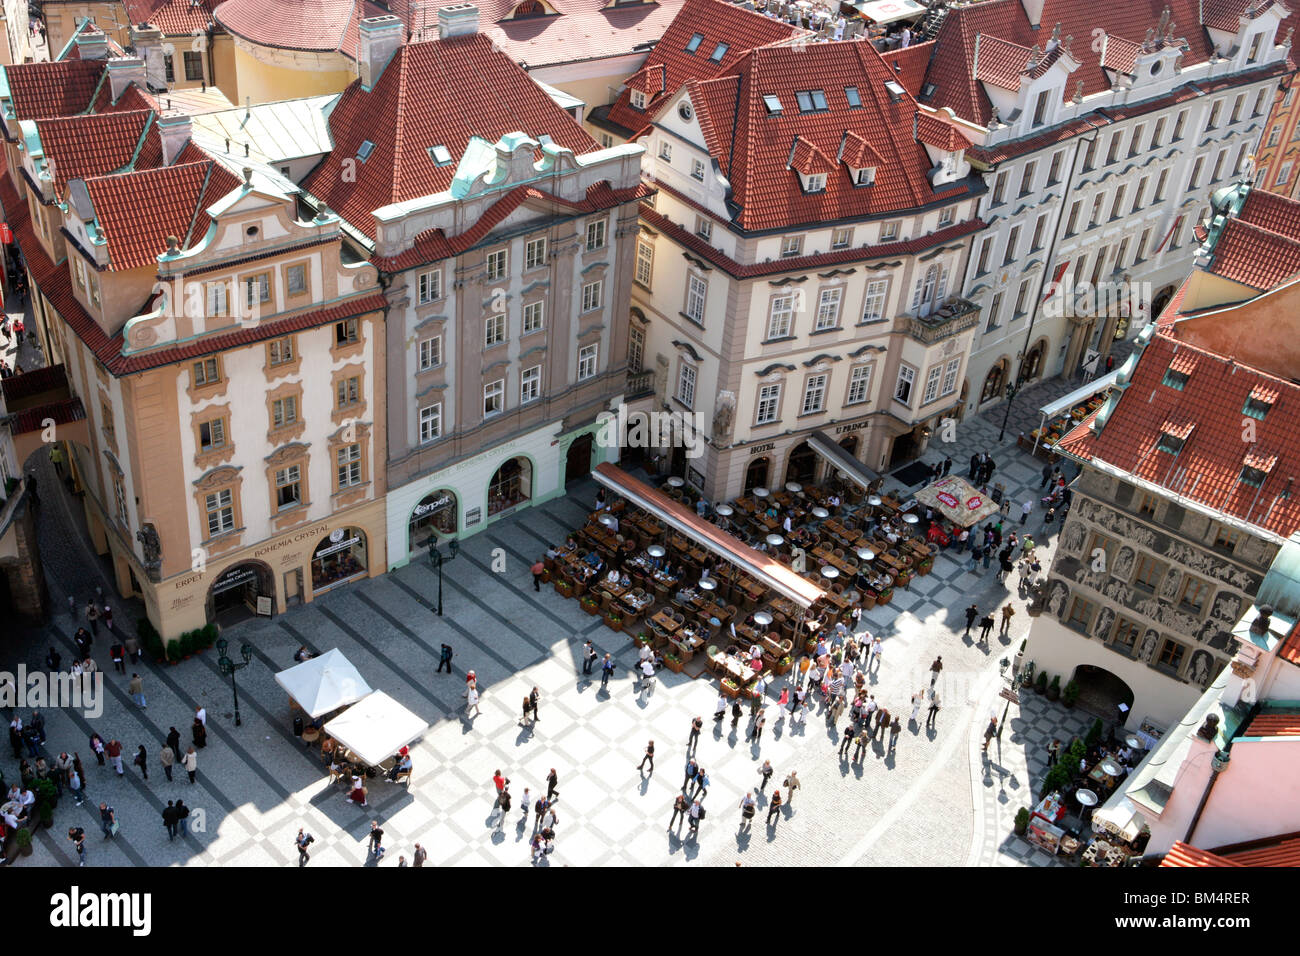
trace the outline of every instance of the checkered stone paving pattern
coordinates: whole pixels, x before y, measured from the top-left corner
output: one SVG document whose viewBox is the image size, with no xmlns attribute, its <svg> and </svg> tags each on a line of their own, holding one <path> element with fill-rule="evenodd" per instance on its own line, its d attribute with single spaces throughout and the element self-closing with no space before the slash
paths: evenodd
<svg viewBox="0 0 1300 956">
<path fill-rule="evenodd" d="M 425 562 L 347 586 L 271 620 L 247 621 L 224 630 L 233 647 L 246 640 L 254 649 L 253 665 L 237 674 L 242 726 L 234 726 L 230 682 L 220 674 L 214 649 L 174 666 L 139 664 L 149 706 L 139 710 L 126 695 L 127 676 L 113 673 L 103 632 L 93 647 L 108 689 L 103 716 L 47 711 L 48 754 L 77 751 L 87 766 L 87 804 L 77 809 L 66 797 L 56 811 L 54 829 L 37 833 L 32 864 L 75 865 L 65 829 L 74 823 L 88 830 L 87 865 L 297 865 L 293 839 L 300 825 L 315 836 L 310 865 L 375 865 L 366 852 L 368 822 L 377 818 L 386 831 L 384 867 L 421 842 L 432 865 L 526 865 L 532 822 L 520 805 L 525 785 L 537 799 L 551 766 L 560 774 L 556 849 L 545 865 L 942 865 L 1042 863 L 1011 835 L 1011 819 L 1041 768 L 1042 742 L 1078 717 L 1028 696 L 989 772 L 980 754 L 980 736 L 997 694 L 999 658 L 1013 657 L 1031 622 L 1021 594 L 946 554 L 889 605 L 866 612 L 863 625 L 883 638 L 883 657 L 869 680 L 878 701 L 905 721 L 894 751 L 877 741 L 860 764 L 838 760 L 839 727 L 814 712 L 800 728 L 772 709 L 760 744 L 745 741 L 747 722 L 712 724 L 717 684 L 663 671 L 649 693 L 639 693 L 630 675 L 635 652 L 628 635 L 612 632 L 549 587 L 534 593 L 528 567 L 545 548 L 583 521 L 596 487 L 587 479 L 570 485 L 568 496 L 512 515 L 464 541 L 459 556 L 444 566 L 444 617 L 433 614 L 438 578 Z M 291 734 L 289 703 L 274 679 L 304 642 L 320 652 L 338 646 L 371 682 L 429 721 L 432 729 L 413 747 L 415 774 L 410 788 L 374 781 L 368 809 L 357 807 L 332 785 L 318 757 Z M 70 662 L 76 625 L 66 599 L 82 607 L 95 585 L 111 593 L 108 565 L 90 556 L 79 502 L 62 492 L 47 461 L 29 463 L 40 475 L 42 544 L 55 613 L 47 627 L 14 635 L 8 665 L 38 666 L 51 642 Z M 974 451 L 989 450 L 1013 502 L 1038 491 L 1040 464 L 1007 443 L 996 446 L 997 425 L 977 416 L 959 426 L 955 443 L 931 445 L 926 461 L 951 454 L 959 474 Z M 697 755 L 712 779 L 698 840 L 666 829 L 683 770 L 690 719 L 706 717 Z M 169 726 L 178 727 L 186 745 L 195 704 L 208 710 L 208 746 L 199 753 L 198 784 L 163 779 L 157 756 Z M 768 792 L 794 768 L 804 785 L 768 828 L 766 794 L 751 829 L 740 831 L 739 799 L 758 784 L 764 758 L 777 770 Z M 125 777 L 95 765 L 86 741 L 92 731 L 121 740 L 128 756 L 143 742 L 150 762 L 147 782 L 128 762 Z M 1017 609 L 1009 634 L 982 645 L 963 635 L 966 604 L 991 612 L 1010 599 Z M 934 656 L 942 654 L 941 709 L 933 727 L 909 722 L 911 694 L 926 686 Z M 587 636 L 619 663 L 608 690 L 581 675 L 580 649 Z M 159 814 L 176 797 L 195 809 L 190 835 L 169 842 Z M 500 830 L 493 812 L 492 772 L 499 767 L 510 779 L 516 805 Z M 466 667 L 478 672 L 482 715 L 467 721 L 462 697 Z M 94 807 L 105 799 L 115 807 L 123 830 L 112 840 L 101 839 Z M 540 722 L 520 727 L 520 702 L 533 686 L 540 688 Z M 111 597 L 119 630 L 132 631 L 138 609 Z M 455 648 L 454 675 L 434 673 L 443 641 Z M 636 770 L 645 744 L 652 737 L 657 748 L 654 774 Z M 17 761 L 6 755 L 0 763 L 7 779 L 17 779 Z"/>
</svg>

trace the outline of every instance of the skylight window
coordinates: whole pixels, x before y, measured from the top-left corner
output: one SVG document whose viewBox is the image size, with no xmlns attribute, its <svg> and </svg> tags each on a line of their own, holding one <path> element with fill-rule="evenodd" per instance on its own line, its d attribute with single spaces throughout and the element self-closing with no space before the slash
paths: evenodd
<svg viewBox="0 0 1300 956">
<path fill-rule="evenodd" d="M 1261 487 L 1267 475 L 1263 470 L 1249 466 L 1243 466 L 1238 480 L 1243 484 L 1257 488 Z"/>
<path fill-rule="evenodd" d="M 374 143 L 368 140 L 362 143 L 357 152 L 356 158 L 363 163 L 365 163 L 373 151 L 374 147 Z"/>
<path fill-rule="evenodd" d="M 921 99 L 927 99 L 931 97 L 936 90 L 936 84 L 927 82 L 921 87 L 920 96 Z"/>
<path fill-rule="evenodd" d="M 1263 420 L 1268 412 L 1272 407 L 1271 403 L 1252 397 L 1248 397 L 1242 409 L 1242 414 L 1258 420 Z"/>
<path fill-rule="evenodd" d="M 430 156 L 436 165 L 443 166 L 450 164 L 453 159 L 447 147 L 443 145 L 435 145 L 428 150 Z"/>
<path fill-rule="evenodd" d="M 844 88 L 845 95 L 850 108 L 860 108 L 862 105 L 858 88 L 854 86 Z"/>
<path fill-rule="evenodd" d="M 1166 432 L 1162 434 L 1157 444 L 1157 450 L 1176 455 L 1180 453 L 1185 443 L 1185 439 Z"/>
<path fill-rule="evenodd" d="M 897 102 L 901 100 L 905 93 L 905 89 L 899 84 L 893 81 L 885 82 L 885 87 L 889 94 L 893 102 Z"/>
<path fill-rule="evenodd" d="M 685 48 L 685 51 L 691 53 L 695 53 L 703 41 L 704 39 L 703 35 L 698 33 L 694 33 Z"/>
<path fill-rule="evenodd" d="M 723 42 L 719 42 L 715 47 L 710 59 L 715 62 L 721 62 L 729 49 L 729 45 Z"/>
<path fill-rule="evenodd" d="M 1171 367 L 1166 372 L 1162 380 L 1163 385 L 1182 391 L 1189 379 L 1189 375 L 1185 373 L 1176 371 Z"/>
<path fill-rule="evenodd" d="M 783 108 L 779 97 L 775 95 L 764 95 L 763 100 L 766 109 L 769 114 L 776 115 L 781 114 Z"/>
<path fill-rule="evenodd" d="M 796 93 L 799 108 L 801 112 L 808 112 L 823 111 L 828 109 L 826 98 L 823 90 L 813 90 L 809 91 L 800 91 Z"/>
</svg>

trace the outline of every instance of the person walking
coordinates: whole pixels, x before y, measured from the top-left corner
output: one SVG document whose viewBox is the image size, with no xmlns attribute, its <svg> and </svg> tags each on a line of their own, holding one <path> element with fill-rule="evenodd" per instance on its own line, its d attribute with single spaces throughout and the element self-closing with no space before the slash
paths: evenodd
<svg viewBox="0 0 1300 956">
<path fill-rule="evenodd" d="M 999 632 L 1000 636 L 1008 634 L 1011 620 L 1015 613 L 1015 610 L 1011 603 L 1008 603 L 1001 608 L 1001 623 Z"/>
<path fill-rule="evenodd" d="M 966 625 L 964 636 L 968 637 L 972 626 L 976 620 L 979 614 L 977 604 L 972 603 L 965 611 Z"/>
<path fill-rule="evenodd" d="M 102 831 L 105 839 L 111 838 L 118 829 L 114 809 L 105 802 L 101 802 L 99 806 L 100 822 Z"/>
<path fill-rule="evenodd" d="M 558 796 L 558 776 L 555 768 L 550 768 L 547 778 L 547 789 L 546 798 L 548 803 L 555 803 L 554 797 Z"/>
<path fill-rule="evenodd" d="M 727 707 L 727 699 L 725 694 L 720 693 L 715 706 L 715 711 L 713 720 L 720 725 L 726 715 Z"/>
<path fill-rule="evenodd" d="M 509 783 L 509 779 L 504 777 L 500 769 L 495 769 L 492 779 L 498 799 L 500 795 L 505 789 Z"/>
<path fill-rule="evenodd" d="M 411 866 L 416 867 L 423 867 L 428 855 L 426 850 L 419 843 L 415 843 Z"/>
<path fill-rule="evenodd" d="M 522 707 L 522 714 L 520 726 L 529 726 L 530 715 L 532 708 L 532 700 L 531 695 L 527 695 L 523 698 Z"/>
<path fill-rule="evenodd" d="M 147 756 L 145 746 L 139 745 L 137 753 L 133 759 L 133 764 L 141 769 L 143 779 L 148 780 L 147 767 Z"/>
<path fill-rule="evenodd" d="M 898 737 L 901 731 L 901 722 L 896 715 L 892 723 L 889 728 L 890 732 L 889 749 L 890 753 L 894 751 Z"/>
<path fill-rule="evenodd" d="M 731 727 L 734 732 L 738 727 L 738 723 L 743 715 L 743 710 L 738 699 L 733 699 L 731 710 L 732 718 Z"/>
<path fill-rule="evenodd" d="M 501 790 L 498 796 L 496 803 L 498 814 L 497 824 L 495 828 L 499 831 L 503 830 L 506 817 L 511 808 L 511 796 L 507 787 Z"/>
<path fill-rule="evenodd" d="M 853 724 L 845 725 L 843 737 L 839 750 L 839 756 L 842 761 L 847 758 L 848 751 L 854 739 L 855 733 L 855 728 Z"/>
<path fill-rule="evenodd" d="M 143 692 L 142 680 L 138 673 L 133 673 L 129 685 L 128 691 L 134 702 L 141 708 L 147 708 L 147 704 L 145 696 Z"/>
<path fill-rule="evenodd" d="M 690 805 L 684 793 L 680 793 L 675 796 L 673 807 L 673 813 L 667 828 L 668 832 L 672 832 L 679 819 L 685 819 Z"/>
<path fill-rule="evenodd" d="M 699 766 L 694 757 L 688 757 L 685 767 L 684 779 L 681 789 L 684 793 L 690 784 L 698 774 Z"/>
<path fill-rule="evenodd" d="M 542 577 L 545 571 L 545 566 L 543 560 L 538 560 L 530 568 L 534 585 L 535 592 L 540 592 L 540 586 L 542 582 Z"/>
<path fill-rule="evenodd" d="M 742 816 L 742 821 L 739 829 L 744 830 L 752 826 L 752 820 L 756 813 L 756 801 L 751 790 L 743 797 L 739 806 Z"/>
<path fill-rule="evenodd" d="M 1021 504 L 1021 516 L 1019 522 L 1021 526 L 1025 525 L 1029 516 L 1033 508 L 1032 495 Z"/>
<path fill-rule="evenodd" d="M 84 802 L 84 794 L 83 779 L 80 772 L 75 766 L 68 772 L 67 779 L 69 789 L 73 796 L 75 805 L 80 807 Z"/>
<path fill-rule="evenodd" d="M 115 670 L 122 674 L 126 674 L 125 663 L 125 646 L 119 641 L 110 646 L 110 652 L 111 659 Z M 52 668 L 54 671 L 58 668 Z"/>
<path fill-rule="evenodd" d="M 924 701 L 924 688 L 912 695 L 911 701 L 912 703 L 912 710 L 910 718 L 911 723 L 917 722 L 920 710 Z"/>
<path fill-rule="evenodd" d="M 692 719 L 691 729 L 688 738 L 688 745 L 687 747 L 688 753 L 694 751 L 698 746 L 698 741 L 703 723 L 702 717 L 697 716 Z"/>
<path fill-rule="evenodd" d="M 693 838 L 698 838 L 698 829 L 701 821 L 705 815 L 705 810 L 697 798 L 692 804 L 688 812 L 689 835 Z"/>
<path fill-rule="evenodd" d="M 188 836 L 188 818 L 190 815 L 190 810 L 181 799 L 177 799 L 175 804 L 178 816 L 178 824 L 179 832 L 182 837 Z"/>
<path fill-rule="evenodd" d="M 467 719 L 471 717 L 476 717 L 480 714 L 479 699 L 479 694 L 476 688 L 472 687 L 467 690 L 467 696 L 466 715 Z"/>
<path fill-rule="evenodd" d="M 769 807 L 766 823 L 768 828 L 774 828 L 774 819 L 778 821 L 782 802 L 780 788 L 773 791 Z"/>
<path fill-rule="evenodd" d="M 453 651 L 450 645 L 442 642 L 441 646 L 439 662 L 436 673 L 441 673 L 445 667 L 448 674 L 452 673 L 451 663 L 453 655 Z"/>
<path fill-rule="evenodd" d="M 583 675 L 591 675 L 593 666 L 598 657 L 592 641 L 589 639 L 585 641 L 583 651 Z"/>
<path fill-rule="evenodd" d="M 877 665 L 881 659 L 882 649 L 882 644 L 879 637 L 874 637 L 871 641 L 867 663 L 865 668 L 867 672 L 871 672 L 873 665 Z M 876 667 L 877 673 L 880 668 Z"/>
<path fill-rule="evenodd" d="M 602 662 L 601 687 L 606 688 L 614 670 L 614 663 L 609 653 L 606 653 Z"/>
<path fill-rule="evenodd" d="M 638 765 L 638 770 L 643 772 L 646 763 L 648 762 L 650 766 L 650 772 L 653 773 L 654 767 L 654 741 L 650 740 L 646 746 L 642 760 Z"/>
<path fill-rule="evenodd" d="M 539 705 L 540 695 L 538 687 L 534 686 L 529 696 L 531 702 L 532 718 L 534 723 L 540 720 L 539 711 Z"/>
<path fill-rule="evenodd" d="M 762 792 L 775 772 L 769 760 L 764 760 L 759 772 L 761 777 L 761 781 L 758 789 Z"/>
<path fill-rule="evenodd" d="M 942 656 L 938 655 L 930 667 L 930 670 L 932 675 L 930 685 L 932 689 L 935 685 L 938 677 L 943 667 L 942 660 Z"/>
<path fill-rule="evenodd" d="M 710 782 L 708 775 L 702 766 L 697 771 L 694 782 L 694 788 L 691 795 L 693 798 L 697 797 L 701 800 L 707 796 L 707 792 Z"/>
<path fill-rule="evenodd" d="M 92 635 L 97 637 L 98 633 L 98 621 L 100 616 L 100 612 L 93 599 L 89 601 L 85 610 L 85 616 L 90 626 Z"/>
<path fill-rule="evenodd" d="M 1047 748 L 1047 766 L 1049 769 L 1057 763 L 1061 747 L 1061 743 L 1059 739 L 1053 739 Z"/>
<path fill-rule="evenodd" d="M 166 778 L 169 782 L 173 780 L 172 773 L 172 768 L 175 762 L 175 752 L 170 746 L 165 745 L 160 754 L 160 760 Z"/>
<path fill-rule="evenodd" d="M 121 759 L 122 745 L 119 740 L 113 739 L 108 742 L 106 749 L 107 755 L 111 762 L 114 769 L 118 776 L 123 776 L 124 772 Z"/>
<path fill-rule="evenodd" d="M 183 759 L 183 765 L 188 775 L 189 781 L 192 785 L 196 783 L 197 759 L 196 749 L 192 746 L 187 749 Z"/>
<path fill-rule="evenodd" d="M 304 829 L 300 827 L 294 842 L 299 854 L 299 866 L 302 867 L 306 865 L 310 858 L 308 848 L 314 840 L 313 836 L 306 833 Z"/>
<path fill-rule="evenodd" d="M 177 834 L 178 826 L 178 816 L 174 805 L 174 801 L 169 800 L 166 806 L 161 813 L 162 821 L 169 836 L 169 842 L 173 841 Z M 299 830 L 300 837 L 303 830 Z M 300 856 L 300 865 L 302 865 L 302 861 Z"/>
<path fill-rule="evenodd" d="M 369 840 L 368 851 L 370 855 L 375 857 L 377 862 L 385 852 L 382 846 L 382 840 L 384 832 L 376 820 L 372 820 L 369 831 Z"/>
<path fill-rule="evenodd" d="M 792 802 L 794 792 L 801 787 L 801 783 L 795 771 L 791 771 L 784 781 L 784 785 L 786 789 L 785 805 L 789 806 Z"/>
<path fill-rule="evenodd" d="M 997 721 L 995 716 L 991 716 L 988 724 L 984 733 L 984 742 L 982 752 L 987 753 L 988 748 L 991 741 L 997 734 Z"/>
<path fill-rule="evenodd" d="M 863 726 L 856 738 L 854 753 L 852 759 L 853 762 L 860 763 L 869 747 L 871 739 L 871 735 L 867 727 Z"/>
<path fill-rule="evenodd" d="M 981 620 L 980 642 L 987 645 L 995 622 L 991 616 L 985 615 Z"/>
<path fill-rule="evenodd" d="M 752 734 L 748 739 L 752 739 L 755 744 L 759 743 L 766 720 L 766 708 L 761 708 L 756 715 L 753 723 Z"/>
<path fill-rule="evenodd" d="M 102 609 L 100 616 L 101 620 L 109 634 L 114 634 L 113 623 L 113 613 L 110 605 L 105 604 Z"/>
<path fill-rule="evenodd" d="M 939 694 L 932 687 L 929 695 L 930 703 L 927 714 L 927 719 L 926 724 L 927 728 L 935 726 L 937 714 L 940 708 L 940 701 Z"/>
<path fill-rule="evenodd" d="M 73 826 L 68 829 L 67 837 L 73 844 L 79 860 L 79 866 L 85 866 L 85 831 L 82 827 Z"/>
</svg>

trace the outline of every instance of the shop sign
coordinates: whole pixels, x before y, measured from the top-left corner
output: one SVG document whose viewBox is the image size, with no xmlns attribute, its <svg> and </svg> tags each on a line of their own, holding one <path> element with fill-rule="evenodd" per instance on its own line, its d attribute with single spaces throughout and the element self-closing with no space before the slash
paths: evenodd
<svg viewBox="0 0 1300 956">
<path fill-rule="evenodd" d="M 465 523 L 466 527 L 472 526 L 481 522 L 482 518 L 482 513 L 481 508 L 475 507 L 466 511 Z"/>
<path fill-rule="evenodd" d="M 421 517 L 444 509 L 452 504 L 452 497 L 448 494 L 444 494 L 433 501 L 423 504 L 417 505 L 412 514 L 417 517 Z"/>
<path fill-rule="evenodd" d="M 1008 688 L 1003 688 L 1000 692 L 999 697 L 1008 701 L 1011 703 L 1019 705 L 1020 701 L 1018 695 L 1015 691 Z"/>
<path fill-rule="evenodd" d="M 767 442 L 751 448 L 750 455 L 753 456 L 765 452 L 773 450 L 775 447 L 775 442 Z"/>
<path fill-rule="evenodd" d="M 271 596 L 257 596 L 257 602 L 256 613 L 260 616 L 271 617 L 273 606 Z"/>
<path fill-rule="evenodd" d="M 343 532 L 340 530 L 331 534 L 330 540 L 338 542 L 315 553 L 314 559 L 320 559 L 342 551 L 350 549 L 352 545 L 358 543 L 360 540 L 354 537 L 343 540 L 339 540 L 335 538 L 335 534 L 342 536 Z"/>
<path fill-rule="evenodd" d="M 835 430 L 835 434 L 842 434 L 865 429 L 869 427 L 870 421 L 863 421 L 861 422 L 848 424 L 840 426 Z"/>
<path fill-rule="evenodd" d="M 212 594 L 220 594 L 245 584 L 257 576 L 257 571 L 252 568 L 244 568 L 224 573 L 214 584 L 212 588 Z"/>
</svg>

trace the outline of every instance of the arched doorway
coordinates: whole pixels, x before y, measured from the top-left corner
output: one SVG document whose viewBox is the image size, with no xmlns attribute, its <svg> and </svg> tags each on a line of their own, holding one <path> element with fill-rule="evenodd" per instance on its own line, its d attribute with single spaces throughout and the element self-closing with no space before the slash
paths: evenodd
<svg viewBox="0 0 1300 956">
<path fill-rule="evenodd" d="M 1008 362 L 1005 357 L 1000 359 L 989 371 L 984 382 L 981 393 L 980 404 L 985 404 L 1002 396 L 1006 383 Z"/>
<path fill-rule="evenodd" d="M 488 489 L 488 517 L 498 514 L 531 499 L 532 464 L 527 458 L 515 457 L 502 464 L 493 476 Z"/>
<path fill-rule="evenodd" d="M 785 477 L 786 482 L 796 482 L 802 484 L 811 484 L 815 482 L 818 463 L 818 457 L 807 443 L 803 442 L 794 448 L 789 455 Z"/>
<path fill-rule="evenodd" d="M 321 539 L 313 553 L 311 564 L 312 587 L 314 592 L 319 592 L 364 575 L 368 566 L 366 536 L 364 530 L 354 527 L 337 528 Z"/>
<path fill-rule="evenodd" d="M 1020 378 L 1021 382 L 1028 382 L 1040 376 L 1046 349 L 1046 339 L 1040 339 L 1026 354 L 1021 364 Z"/>
<path fill-rule="evenodd" d="M 269 598 L 274 605 L 274 579 L 270 568 L 262 562 L 251 560 L 232 565 L 217 576 L 209 587 L 207 601 L 208 620 L 225 626 L 256 615 L 259 597 Z"/>
<path fill-rule="evenodd" d="M 856 458 L 860 441 L 859 436 L 855 435 L 851 435 L 843 439 L 839 442 L 839 446 L 847 452 L 851 456 Z"/>
<path fill-rule="evenodd" d="M 567 451 L 565 481 L 566 485 L 571 481 L 588 476 L 592 471 L 593 437 L 591 432 L 577 437 L 570 445 Z"/>
<path fill-rule="evenodd" d="M 919 449 L 919 442 L 916 428 L 895 437 L 891 446 L 890 461 L 889 467 L 892 468 L 916 457 Z"/>
<path fill-rule="evenodd" d="M 408 524 L 408 552 L 426 547 L 431 538 L 455 535 L 458 529 L 458 500 L 454 492 L 449 489 L 440 489 L 425 496 L 413 509 Z"/>
<path fill-rule="evenodd" d="M 764 456 L 752 460 L 747 467 L 745 477 L 742 494 L 748 496 L 754 488 L 767 486 L 771 462 L 770 458 Z"/>
<path fill-rule="evenodd" d="M 1117 721 L 1120 717 L 1119 705 L 1123 704 L 1129 709 L 1126 713 L 1130 716 L 1135 697 L 1131 688 L 1120 678 L 1112 672 L 1093 665 L 1079 665 L 1071 678 L 1079 685 L 1080 693 L 1075 705 L 1108 721 Z"/>
<path fill-rule="evenodd" d="M 1172 298 L 1174 294 L 1175 290 L 1172 286 L 1168 286 L 1159 291 L 1152 299 L 1150 315 L 1152 320 L 1159 318 L 1161 314 Z"/>
</svg>

